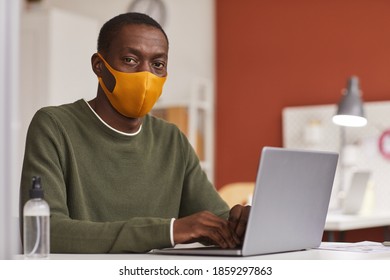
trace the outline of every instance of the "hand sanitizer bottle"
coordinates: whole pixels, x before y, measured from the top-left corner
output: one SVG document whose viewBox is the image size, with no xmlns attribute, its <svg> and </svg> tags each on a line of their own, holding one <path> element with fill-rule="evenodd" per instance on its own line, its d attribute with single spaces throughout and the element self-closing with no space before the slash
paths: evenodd
<svg viewBox="0 0 390 280">
<path fill-rule="evenodd" d="M 24 256 L 27 258 L 48 258 L 50 251 L 50 209 L 48 203 L 43 199 L 44 195 L 41 183 L 41 178 L 33 176 L 32 187 L 29 192 L 30 198 L 24 206 L 23 213 L 23 240 Z"/>
</svg>

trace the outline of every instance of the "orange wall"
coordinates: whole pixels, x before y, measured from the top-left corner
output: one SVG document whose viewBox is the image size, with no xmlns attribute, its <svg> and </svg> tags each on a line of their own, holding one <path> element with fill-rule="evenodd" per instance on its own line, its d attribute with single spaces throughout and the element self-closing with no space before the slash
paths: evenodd
<svg viewBox="0 0 390 280">
<path fill-rule="evenodd" d="M 390 100 L 390 1 L 385 0 L 216 0 L 216 32 L 217 36 L 216 91 L 216 187 L 235 181 L 254 181 L 261 148 L 266 145 L 282 146 L 282 108 L 288 106 L 330 104 L 337 103 L 341 96 L 341 90 L 346 84 L 347 78 L 352 75 L 356 75 L 360 78 L 364 101 Z"/>
</svg>

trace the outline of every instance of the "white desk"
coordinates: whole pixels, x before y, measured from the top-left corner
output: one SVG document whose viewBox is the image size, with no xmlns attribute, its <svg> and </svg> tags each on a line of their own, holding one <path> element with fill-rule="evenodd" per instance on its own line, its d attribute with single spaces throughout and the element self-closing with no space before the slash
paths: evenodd
<svg viewBox="0 0 390 280">
<path fill-rule="evenodd" d="M 390 260 L 390 250 L 386 252 L 370 253 L 325 250 L 317 249 L 312 249 L 303 251 L 280 253 L 246 257 L 213 256 L 189 256 L 163 255 L 148 253 L 150 254 L 51 254 L 49 259 L 54 260 L 222 260 L 290 260 Z M 24 259 L 23 255 L 18 255 L 14 257 L 17 260 L 22 260 Z M 326 243 L 329 244 L 347 244 L 345 243 Z"/>
<path fill-rule="evenodd" d="M 361 215 L 350 215 L 329 213 L 327 217 L 324 231 L 329 231 L 330 234 L 329 241 L 334 241 L 333 237 L 333 233 L 337 231 L 342 232 L 350 230 L 364 229 L 368 228 L 381 227 L 386 227 L 390 226 L 390 214 L 383 214 Z"/>
<path fill-rule="evenodd" d="M 50 280 L 54 278 L 67 279 L 153 279 L 162 279 L 158 276 L 146 276 L 135 271 L 149 271 L 154 270 L 165 272 L 160 275 L 175 275 L 170 278 L 163 277 L 169 279 L 196 279 L 200 280 L 221 279 L 250 279 L 246 277 L 229 275 L 224 273 L 240 268 L 259 272 L 259 270 L 272 273 L 271 277 L 263 277 L 259 274 L 248 276 L 252 278 L 259 278 L 280 280 L 287 279 L 311 279 L 315 278 L 328 279 L 357 279 L 371 277 L 382 278 L 388 274 L 388 266 L 390 258 L 390 247 L 380 247 L 374 252 L 368 253 L 361 250 L 357 252 L 314 249 L 294 252 L 271 254 L 248 257 L 198 256 L 143 254 L 51 254 L 49 261 L 25 261 L 22 255 L 16 256 L 14 261 L 6 262 L 1 266 L 0 278 L 5 279 L 11 275 L 18 279 L 30 278 L 35 276 L 42 280 Z M 325 242 L 321 245 L 347 246 L 352 243 L 335 243 Z M 184 271 L 191 271 L 192 277 L 188 278 Z M 375 244 L 376 248 L 379 244 Z"/>
</svg>

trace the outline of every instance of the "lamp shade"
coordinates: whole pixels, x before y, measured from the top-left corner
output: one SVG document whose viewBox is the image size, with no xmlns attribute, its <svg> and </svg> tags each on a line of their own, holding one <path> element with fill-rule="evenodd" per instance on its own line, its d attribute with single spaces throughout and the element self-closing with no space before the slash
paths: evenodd
<svg viewBox="0 0 390 280">
<path fill-rule="evenodd" d="M 359 86 L 359 80 L 356 76 L 352 76 L 348 81 L 347 89 L 344 92 L 341 100 L 338 106 L 336 115 L 334 115 L 332 119 L 335 124 L 343 126 L 358 127 L 365 126 L 367 123 L 367 119 L 365 118 L 363 106 L 361 98 L 361 92 Z"/>
</svg>

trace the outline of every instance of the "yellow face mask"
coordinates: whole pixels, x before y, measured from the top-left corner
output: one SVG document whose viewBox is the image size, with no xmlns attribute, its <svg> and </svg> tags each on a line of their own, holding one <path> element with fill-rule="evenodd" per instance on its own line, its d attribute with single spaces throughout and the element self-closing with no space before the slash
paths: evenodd
<svg viewBox="0 0 390 280">
<path fill-rule="evenodd" d="M 99 53 L 98 54 L 103 61 L 106 67 L 114 77 L 116 82 L 112 92 L 109 91 L 105 85 L 101 77 L 98 77 L 99 83 L 113 107 L 120 113 L 125 116 L 133 118 L 137 118 L 142 117 L 149 113 L 160 96 L 162 92 L 163 86 L 166 80 L 166 77 L 160 77 L 146 71 L 142 72 L 129 73 L 117 71 L 111 67 Z"/>
</svg>

